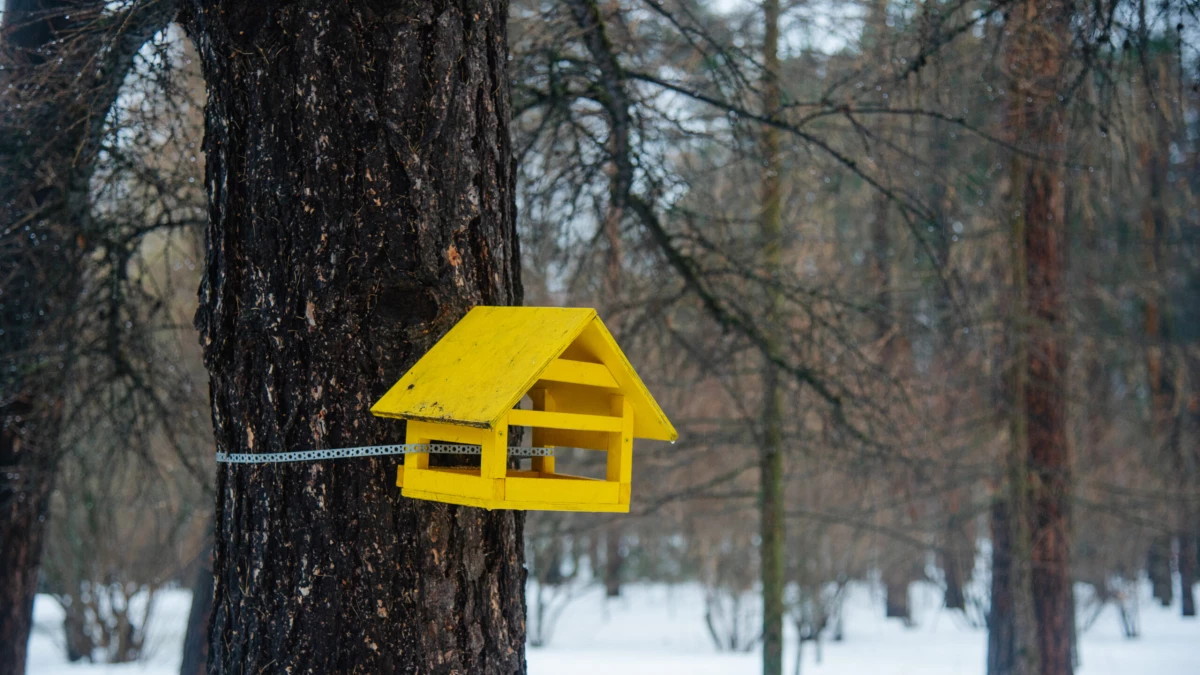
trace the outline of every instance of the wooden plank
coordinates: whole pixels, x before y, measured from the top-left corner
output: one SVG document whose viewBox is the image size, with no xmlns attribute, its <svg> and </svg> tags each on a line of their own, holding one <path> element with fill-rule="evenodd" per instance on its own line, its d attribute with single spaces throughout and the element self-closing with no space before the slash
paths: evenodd
<svg viewBox="0 0 1200 675">
<path fill-rule="evenodd" d="M 402 491 L 402 495 L 409 498 L 421 499 L 488 509 L 517 510 L 529 510 L 626 513 L 630 510 L 628 504 L 612 503 L 543 502 L 539 501 L 520 501 L 485 499 L 443 494 L 406 488 Z"/>
<path fill-rule="evenodd" d="M 616 389 L 618 384 L 605 365 L 594 363 L 560 358 L 551 362 L 538 378 L 542 380 Z"/>
<path fill-rule="evenodd" d="M 512 477 L 506 480 L 505 496 L 508 501 L 520 501 L 554 503 L 574 503 L 605 504 L 617 503 L 620 490 L 618 484 L 604 481 L 586 481 L 556 478 L 522 478 Z"/>
<path fill-rule="evenodd" d="M 440 472 L 452 473 L 479 477 L 480 473 L 479 467 L 468 467 L 438 467 L 432 470 Z M 539 472 L 531 470 L 512 469 L 508 469 L 507 474 L 509 477 L 514 476 L 520 477 L 535 478 L 541 475 Z"/>
<path fill-rule="evenodd" d="M 586 449 L 590 450 L 607 451 L 609 433 L 594 431 L 580 431 L 565 429 L 545 429 L 542 437 L 547 446 Z"/>
<path fill-rule="evenodd" d="M 551 477 L 558 479 L 584 481 L 605 482 L 605 479 L 559 473 L 554 475 Z"/>
<path fill-rule="evenodd" d="M 407 438 L 418 438 L 423 440 L 405 440 L 410 443 L 429 443 L 435 440 L 450 443 L 474 445 L 482 445 L 489 436 L 489 430 L 477 428 L 458 426 L 449 424 L 414 421 L 408 421 L 408 427 Z"/>
<path fill-rule="evenodd" d="M 491 479 L 462 473 L 432 469 L 423 470 L 405 470 L 405 486 L 403 494 L 410 489 L 415 490 L 483 499 L 504 499 L 504 479 Z"/>
<path fill-rule="evenodd" d="M 619 432 L 622 428 L 622 420 L 616 417 L 514 409 L 508 414 L 508 424 L 518 426 L 547 427 L 561 429 L 570 429 L 592 431 Z"/>
<path fill-rule="evenodd" d="M 616 483 L 631 483 L 632 465 L 632 448 L 634 421 L 634 414 L 629 400 L 623 395 L 615 394 L 610 396 L 610 404 L 614 419 L 618 419 L 622 423 L 619 431 L 610 435 L 606 469 L 606 480 Z"/>
<path fill-rule="evenodd" d="M 480 464 L 480 477 L 491 479 L 503 479 L 506 475 L 508 452 L 508 425 L 507 421 L 500 421 L 487 435 L 482 444 L 482 448 Z"/>
<path fill-rule="evenodd" d="M 529 394 L 535 410 L 553 412 L 556 408 L 556 403 L 552 394 L 546 388 L 534 388 Z M 533 469 L 543 474 L 555 474 L 555 456 L 547 457 L 533 457 L 531 464 Z M 547 442 L 547 428 L 534 427 L 532 431 L 532 447 L 554 447 Z"/>
</svg>

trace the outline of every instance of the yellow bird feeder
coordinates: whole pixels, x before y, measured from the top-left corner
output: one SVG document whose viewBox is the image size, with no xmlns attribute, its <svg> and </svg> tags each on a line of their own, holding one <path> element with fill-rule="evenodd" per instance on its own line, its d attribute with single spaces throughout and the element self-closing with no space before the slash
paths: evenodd
<svg viewBox="0 0 1200 675">
<path fill-rule="evenodd" d="M 480 467 L 430 467 L 428 452 L 409 452 L 398 472 L 397 483 L 406 497 L 494 509 L 628 512 L 630 501 L 633 438 L 675 441 L 677 433 L 593 309 L 514 307 L 477 307 L 471 310 L 370 409 L 375 416 L 407 420 L 406 444 L 456 443 L 481 446 Z M 602 480 L 556 473 L 554 456 L 533 457 L 531 470 L 509 470 L 508 427 L 532 426 L 534 448 L 575 447 L 607 452 L 606 477 Z M 532 401 L 532 410 L 515 408 L 527 393 Z"/>
</svg>

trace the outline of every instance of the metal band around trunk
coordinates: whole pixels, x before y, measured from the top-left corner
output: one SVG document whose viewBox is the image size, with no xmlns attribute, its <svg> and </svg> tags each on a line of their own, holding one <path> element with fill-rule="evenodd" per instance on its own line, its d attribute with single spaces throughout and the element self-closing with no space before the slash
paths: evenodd
<svg viewBox="0 0 1200 675">
<path fill-rule="evenodd" d="M 240 464 L 309 461 L 358 457 L 382 456 L 424 452 L 430 453 L 476 455 L 482 453 L 479 445 L 453 444 L 395 444 L 391 445 L 350 447 L 276 453 L 232 453 L 216 452 L 217 463 L 235 463 Z M 531 448 L 520 447 L 509 449 L 508 456 L 513 458 L 554 456 L 554 448 Z"/>
</svg>

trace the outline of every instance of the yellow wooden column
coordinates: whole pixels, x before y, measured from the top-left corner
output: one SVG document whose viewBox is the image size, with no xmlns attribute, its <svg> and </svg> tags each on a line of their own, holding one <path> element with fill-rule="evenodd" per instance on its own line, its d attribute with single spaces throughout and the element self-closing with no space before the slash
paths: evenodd
<svg viewBox="0 0 1200 675">
<path fill-rule="evenodd" d="M 620 483 L 619 503 L 629 504 L 632 466 L 633 416 L 632 407 L 623 395 L 614 394 L 610 396 L 610 408 L 612 416 L 622 418 L 621 431 L 609 434 L 607 457 L 606 481 Z"/>
<path fill-rule="evenodd" d="M 493 480 L 493 499 L 504 499 L 504 480 L 506 476 L 508 452 L 508 421 L 506 417 L 496 424 L 493 429 L 487 431 L 481 445 L 480 478 Z"/>
<path fill-rule="evenodd" d="M 429 452 L 406 453 L 403 465 L 398 467 L 397 476 L 397 486 L 403 487 L 405 469 L 414 470 L 428 469 Z M 415 423 L 408 421 L 406 429 L 406 444 L 429 444 L 431 439 L 420 436 Z"/>
<path fill-rule="evenodd" d="M 529 395 L 533 404 L 533 409 L 549 412 L 555 412 L 553 396 L 547 389 L 537 388 L 529 391 Z M 555 457 L 551 456 L 532 458 L 532 469 L 546 476 L 555 474 Z M 546 429 L 538 427 L 533 427 L 531 445 L 538 448 L 553 447 L 545 444 Z"/>
</svg>

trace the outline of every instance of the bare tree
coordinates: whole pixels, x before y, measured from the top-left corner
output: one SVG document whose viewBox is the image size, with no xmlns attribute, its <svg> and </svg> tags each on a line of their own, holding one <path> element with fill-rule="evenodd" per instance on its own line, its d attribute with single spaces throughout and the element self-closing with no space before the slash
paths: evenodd
<svg viewBox="0 0 1200 675">
<path fill-rule="evenodd" d="M 105 224 L 92 218 L 89 189 L 101 149 L 107 115 L 140 48 L 168 22 L 173 6 L 170 2 L 133 3 L 108 8 L 106 3 L 77 0 L 12 0 L 4 7 L 0 81 L 3 85 L 3 108 L 0 112 L 0 212 L 0 289 L 0 360 L 0 462 L 4 478 L 0 486 L 0 537 L 5 543 L 0 558 L 0 673 L 20 673 L 24 670 L 25 649 L 50 496 L 57 464 L 64 451 L 61 435 L 68 385 L 76 375 L 73 366 L 82 349 L 77 334 L 81 306 L 86 306 L 85 261 L 105 248 Z"/>
</svg>

